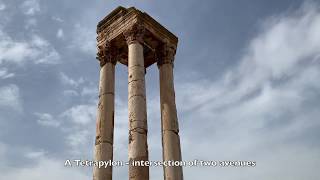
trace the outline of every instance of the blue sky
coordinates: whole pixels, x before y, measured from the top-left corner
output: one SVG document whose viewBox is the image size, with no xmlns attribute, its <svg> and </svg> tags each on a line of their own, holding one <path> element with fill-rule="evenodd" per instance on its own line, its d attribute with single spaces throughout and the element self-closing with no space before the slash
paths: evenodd
<svg viewBox="0 0 320 180">
<path fill-rule="evenodd" d="M 118 6 L 135 7 L 146 12 L 179 37 L 179 43 L 174 67 L 176 99 L 181 132 L 182 156 L 184 160 L 250 160 L 258 162 L 255 168 L 233 168 L 189 167 L 184 168 L 184 176 L 186 180 L 201 179 L 245 179 L 318 180 L 320 176 L 318 169 L 318 163 L 320 159 L 320 144 L 318 139 L 320 130 L 319 112 L 320 88 L 320 3 L 316 1 L 295 1 L 289 0 L 275 1 L 252 0 L 234 1 L 229 0 L 185 1 L 90 1 L 72 0 L 65 1 L 33 0 L 0 0 L 0 179 L 31 180 L 50 179 L 92 179 L 92 168 L 67 168 L 63 166 L 66 159 L 92 159 L 95 133 L 95 123 L 98 91 L 99 65 L 96 59 L 96 24 L 105 16 Z M 127 94 L 127 69 L 123 64 L 116 64 L 116 99 L 114 160 L 127 160 L 128 129 Z M 160 112 L 158 70 L 154 64 L 146 72 L 150 160 L 161 160 Z M 114 167 L 114 179 L 128 179 L 127 167 Z M 152 180 L 163 179 L 162 168 L 151 167 L 150 171 Z"/>
</svg>

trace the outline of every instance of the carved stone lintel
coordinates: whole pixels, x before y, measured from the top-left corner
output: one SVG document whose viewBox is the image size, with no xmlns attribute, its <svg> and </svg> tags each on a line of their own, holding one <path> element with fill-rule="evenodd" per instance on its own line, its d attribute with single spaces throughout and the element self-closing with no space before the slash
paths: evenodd
<svg viewBox="0 0 320 180">
<path fill-rule="evenodd" d="M 145 30 L 145 28 L 142 24 L 138 23 L 135 24 L 129 28 L 124 31 L 123 34 L 125 37 L 128 45 L 129 45 L 135 42 L 139 42 L 139 43 L 143 44 L 143 38 Z"/>
<path fill-rule="evenodd" d="M 98 45 L 98 51 L 96 59 L 98 59 L 100 61 L 100 65 L 101 67 L 107 63 L 113 63 L 115 65 L 117 61 L 117 57 L 116 50 L 111 44 L 109 41 L 105 41 L 107 42 L 102 45 Z"/>
<path fill-rule="evenodd" d="M 172 64 L 172 66 L 174 62 L 174 58 L 176 53 L 176 48 L 173 46 L 169 44 L 164 44 L 162 48 L 157 51 L 157 57 L 158 61 L 157 62 L 158 67 L 164 64 Z"/>
</svg>

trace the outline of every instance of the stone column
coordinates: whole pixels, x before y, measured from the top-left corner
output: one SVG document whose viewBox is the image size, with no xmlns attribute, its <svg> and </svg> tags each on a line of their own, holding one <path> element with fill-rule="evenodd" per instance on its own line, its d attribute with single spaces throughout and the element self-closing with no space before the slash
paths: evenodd
<svg viewBox="0 0 320 180">
<path fill-rule="evenodd" d="M 143 39 L 144 27 L 137 24 L 124 32 L 125 37 L 128 45 L 128 89 L 129 93 L 128 98 L 129 128 L 129 150 L 128 148 L 130 166 L 129 164 L 129 180 L 149 180 L 149 167 L 135 166 L 132 165 L 133 161 L 148 161 L 147 129 L 147 120 L 146 101 L 145 78 L 144 56 L 143 51 Z"/>
<path fill-rule="evenodd" d="M 99 94 L 99 101 L 97 113 L 96 130 L 95 150 L 94 155 L 95 161 L 106 161 L 113 160 L 113 145 L 114 123 L 114 105 L 115 73 L 115 66 L 116 62 L 114 54 L 111 50 L 110 43 L 106 42 L 105 46 L 98 46 L 99 50 L 97 59 L 100 61 L 101 70 L 100 71 Z M 94 167 L 93 178 L 95 180 L 112 180 L 112 166 L 106 168 L 102 168 Z"/>
<path fill-rule="evenodd" d="M 175 47 L 170 47 L 169 45 L 165 45 L 162 50 L 160 54 L 158 63 L 160 82 L 160 93 L 161 115 L 162 144 L 163 148 L 163 161 L 182 161 L 181 152 L 179 132 L 177 113 L 175 101 L 174 81 L 173 74 L 173 64 L 175 52 Z M 182 167 L 174 167 L 164 166 L 164 180 L 183 180 L 183 176 Z"/>
</svg>

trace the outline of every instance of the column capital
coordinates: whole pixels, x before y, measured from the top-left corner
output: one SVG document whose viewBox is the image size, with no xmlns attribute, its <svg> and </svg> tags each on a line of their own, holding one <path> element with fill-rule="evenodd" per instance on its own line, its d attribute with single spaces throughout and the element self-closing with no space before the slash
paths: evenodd
<svg viewBox="0 0 320 180">
<path fill-rule="evenodd" d="M 96 59 L 99 60 L 100 64 L 101 67 L 105 65 L 107 63 L 111 63 L 115 65 L 117 61 L 117 57 L 116 50 L 112 45 L 110 42 L 111 41 L 106 41 L 104 44 L 100 45 L 98 45 L 98 51 Z"/>
<path fill-rule="evenodd" d="M 157 51 L 157 57 L 158 61 L 157 63 L 158 67 L 159 67 L 164 64 L 172 64 L 172 66 L 174 62 L 174 58 L 176 53 L 176 47 L 168 43 L 167 43 L 163 45 L 162 48 Z"/>
<path fill-rule="evenodd" d="M 139 42 L 139 43 L 143 44 L 143 38 L 145 30 L 145 28 L 141 23 L 137 23 L 128 28 L 123 32 L 123 34 L 126 40 L 128 45 L 129 45 L 135 42 Z"/>
</svg>

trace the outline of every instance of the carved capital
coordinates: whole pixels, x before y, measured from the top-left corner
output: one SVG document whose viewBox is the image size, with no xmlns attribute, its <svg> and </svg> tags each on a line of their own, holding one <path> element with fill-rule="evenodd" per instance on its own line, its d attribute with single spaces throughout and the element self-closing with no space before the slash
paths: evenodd
<svg viewBox="0 0 320 180">
<path fill-rule="evenodd" d="M 109 41 L 106 41 L 104 44 L 100 45 L 98 45 L 98 51 L 96 59 L 98 59 L 101 67 L 105 65 L 107 63 L 111 63 L 116 64 L 117 60 L 116 54 L 116 50 L 111 44 Z"/>
<path fill-rule="evenodd" d="M 129 45 L 133 43 L 138 42 L 142 44 L 143 44 L 143 38 L 145 30 L 145 27 L 141 24 L 139 23 L 137 23 L 135 24 L 124 31 L 123 34 L 125 37 L 128 45 Z"/>
<path fill-rule="evenodd" d="M 176 47 L 172 45 L 168 44 L 164 44 L 162 48 L 157 51 L 157 59 L 158 59 L 157 63 L 158 67 L 164 64 L 172 64 L 172 66 L 174 62 L 174 58 L 176 53 Z"/>
</svg>

